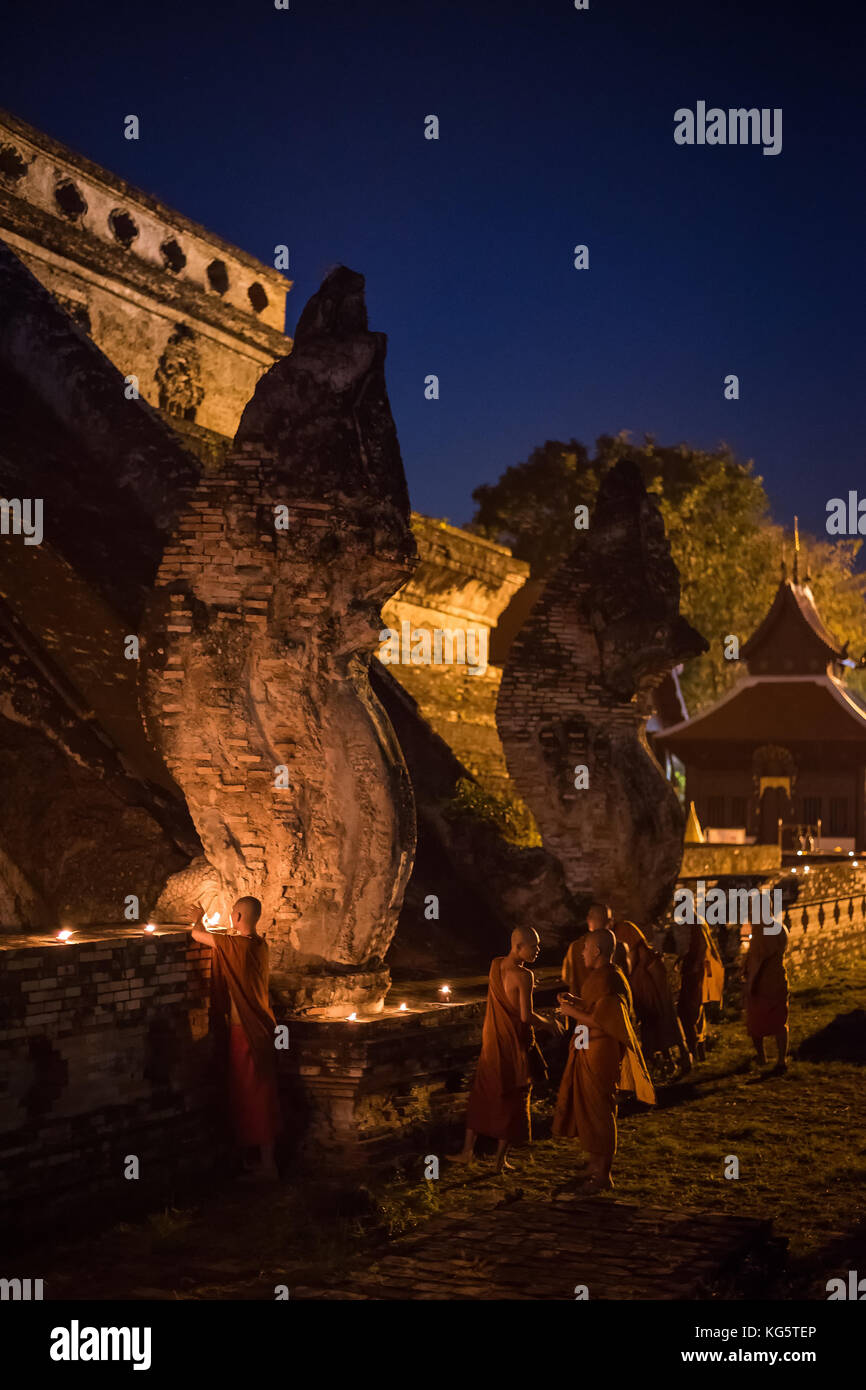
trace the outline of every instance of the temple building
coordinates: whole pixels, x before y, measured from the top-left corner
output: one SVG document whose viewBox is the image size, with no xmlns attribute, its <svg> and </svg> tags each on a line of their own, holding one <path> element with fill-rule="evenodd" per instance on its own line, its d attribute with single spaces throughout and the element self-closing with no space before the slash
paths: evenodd
<svg viewBox="0 0 866 1390">
<path fill-rule="evenodd" d="M 286 300 L 293 283 L 280 271 L 261 261 L 8 112 L 0 110 L 0 236 L 107 357 L 206 463 L 222 454 L 236 432 L 242 411 L 262 374 L 292 349 L 285 332 Z"/>
<path fill-rule="evenodd" d="M 797 554 L 791 580 L 784 572 L 769 612 L 740 651 L 748 670 L 718 702 L 692 719 L 682 721 L 654 734 L 660 748 L 685 766 L 687 804 L 693 801 L 709 841 L 737 844 L 780 844 L 784 851 L 802 849 L 845 854 L 866 845 L 866 710 L 844 685 L 844 671 L 855 664 L 821 619 L 808 582 L 800 583 Z"/>
</svg>

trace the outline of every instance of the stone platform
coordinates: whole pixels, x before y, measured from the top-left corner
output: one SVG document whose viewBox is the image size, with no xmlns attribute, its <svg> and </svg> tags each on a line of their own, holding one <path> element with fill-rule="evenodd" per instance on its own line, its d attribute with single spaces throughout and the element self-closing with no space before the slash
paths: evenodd
<svg viewBox="0 0 866 1390">
<path fill-rule="evenodd" d="M 384 1010 L 352 1020 L 288 1014 L 277 1016 L 289 1026 L 290 1046 L 280 1059 L 280 1082 L 286 1113 L 293 1115 L 293 1156 L 327 1162 L 329 1169 L 360 1170 L 399 1161 L 419 1161 L 463 1119 L 469 1087 L 479 1054 L 487 988 L 486 975 L 452 981 L 450 1002 L 442 1002 L 444 980 L 393 984 Z M 557 971 L 537 975 L 536 1007 L 550 1007 L 561 984 Z"/>
<path fill-rule="evenodd" d="M 713 1287 L 736 1272 L 749 1257 L 760 1264 L 768 1257 L 772 1222 L 682 1210 L 672 1211 L 622 1202 L 610 1197 L 584 1198 L 564 1195 L 548 1202 L 513 1202 L 468 1218 L 464 1216 L 433 1219 L 418 1233 L 399 1239 L 379 1261 L 345 1271 L 322 1286 L 292 1289 L 292 1300 L 524 1300 L 574 1300 L 578 1286 L 585 1286 L 589 1300 L 689 1300 L 710 1297 Z"/>
</svg>

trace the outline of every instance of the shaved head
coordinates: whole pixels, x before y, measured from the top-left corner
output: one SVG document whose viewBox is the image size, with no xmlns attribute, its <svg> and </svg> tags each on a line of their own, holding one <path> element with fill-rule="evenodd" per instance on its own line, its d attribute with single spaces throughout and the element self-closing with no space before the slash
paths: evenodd
<svg viewBox="0 0 866 1390">
<path fill-rule="evenodd" d="M 511 933 L 511 951 L 514 956 L 533 962 L 537 956 L 540 945 L 540 938 L 538 934 L 533 928 L 518 926 Z"/>
<path fill-rule="evenodd" d="M 599 953 L 606 962 L 612 959 L 617 943 L 614 932 L 608 928 L 603 928 L 594 933 L 594 937 Z"/>
<path fill-rule="evenodd" d="M 611 915 L 610 910 L 607 904 L 599 902 L 593 902 L 587 912 L 587 923 L 591 931 L 596 931 L 606 927 Z"/>
<path fill-rule="evenodd" d="M 613 931 L 608 928 L 602 928 L 585 933 L 583 940 L 583 957 L 585 965 L 591 969 L 595 969 L 611 961 L 617 942 Z"/>
<path fill-rule="evenodd" d="M 236 930 L 248 930 L 253 931 L 261 916 L 262 910 L 262 904 L 257 898 L 250 896 L 244 896 L 237 899 L 232 910 L 231 917 L 232 924 Z"/>
<path fill-rule="evenodd" d="M 512 947 L 521 944 L 540 944 L 540 937 L 534 928 L 519 926 L 512 931 L 511 940 Z"/>
</svg>

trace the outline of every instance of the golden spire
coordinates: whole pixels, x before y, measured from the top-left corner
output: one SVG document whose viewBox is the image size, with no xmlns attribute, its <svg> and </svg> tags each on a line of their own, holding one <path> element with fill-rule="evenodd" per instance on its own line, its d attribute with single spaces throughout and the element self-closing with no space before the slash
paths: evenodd
<svg viewBox="0 0 866 1390">
<path fill-rule="evenodd" d="M 798 517 L 794 516 L 794 546 L 793 569 L 793 583 L 799 585 L 799 553 L 800 549 L 798 523 Z"/>
<path fill-rule="evenodd" d="M 705 838 L 696 810 L 693 799 L 689 804 L 689 811 L 684 836 L 684 843 L 705 843 Z"/>
</svg>

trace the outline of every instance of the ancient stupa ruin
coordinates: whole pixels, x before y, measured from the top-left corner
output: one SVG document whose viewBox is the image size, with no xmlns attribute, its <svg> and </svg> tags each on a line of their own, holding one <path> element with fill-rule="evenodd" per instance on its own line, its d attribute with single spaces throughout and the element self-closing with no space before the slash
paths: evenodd
<svg viewBox="0 0 866 1390">
<path fill-rule="evenodd" d="M 414 806 L 407 770 L 390 723 L 370 684 L 368 666 L 378 642 L 381 608 L 410 574 L 415 561 L 407 488 L 384 379 L 385 336 L 368 331 L 363 277 L 341 267 L 331 273 L 301 315 L 293 352 L 261 378 L 224 465 L 203 475 L 185 498 L 160 567 L 147 621 L 144 689 L 147 729 L 184 794 L 205 854 L 168 884 L 155 909 L 157 920 L 184 921 L 200 902 L 223 916 L 241 893 L 260 898 L 276 984 L 295 1005 L 379 1007 L 389 983 L 383 961 L 394 931 L 415 852 Z"/>
<path fill-rule="evenodd" d="M 570 891 L 581 899 L 598 898 L 642 925 L 656 924 L 668 908 L 682 858 L 683 814 L 675 793 L 647 746 L 645 726 L 653 690 L 678 662 L 706 650 L 706 642 L 679 613 L 679 579 L 656 500 L 647 493 L 637 465 L 622 459 L 604 475 L 588 532 L 578 533 L 572 551 L 550 580 L 509 653 L 498 700 L 497 721 L 511 775 L 537 820 L 546 848 L 562 862 Z"/>
</svg>

